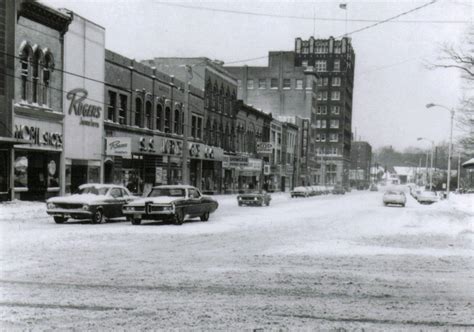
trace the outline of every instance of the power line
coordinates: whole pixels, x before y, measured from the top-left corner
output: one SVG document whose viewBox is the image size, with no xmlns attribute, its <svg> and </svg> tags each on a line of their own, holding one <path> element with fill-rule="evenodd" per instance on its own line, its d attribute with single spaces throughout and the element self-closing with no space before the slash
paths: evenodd
<svg viewBox="0 0 474 332">
<path fill-rule="evenodd" d="M 183 8 L 195 10 L 218 12 L 241 15 L 276 18 L 295 19 L 302 20 L 315 21 L 338 22 L 345 22 L 346 19 L 332 18 L 324 17 L 312 17 L 304 16 L 286 15 L 278 14 L 260 13 L 248 11 L 241 11 L 237 10 L 223 9 L 208 7 L 196 6 L 159 1 L 154 1 L 155 4 L 173 7 L 178 8 Z M 418 24 L 422 23 L 437 24 L 463 24 L 468 23 L 471 21 L 463 20 L 399 20 L 392 23 L 414 23 Z M 380 22 L 380 20 L 372 19 L 348 19 L 346 21 L 355 22 L 375 23 Z"/>
</svg>

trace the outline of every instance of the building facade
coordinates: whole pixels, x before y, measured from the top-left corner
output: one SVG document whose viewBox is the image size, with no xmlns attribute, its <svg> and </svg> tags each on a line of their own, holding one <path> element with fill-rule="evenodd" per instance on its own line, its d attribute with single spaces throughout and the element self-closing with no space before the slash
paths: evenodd
<svg viewBox="0 0 474 332">
<path fill-rule="evenodd" d="M 316 101 L 316 72 L 311 68 L 296 66 L 296 52 L 269 52 L 269 59 L 268 66 L 226 66 L 225 68 L 238 79 L 238 97 L 246 103 L 254 106 L 272 114 L 274 118 L 285 117 L 306 119 L 307 124 L 311 119 L 312 110 Z M 316 173 L 316 164 L 313 156 L 299 165 L 296 171 L 298 175 L 295 184 L 310 184 Z M 307 136 L 308 146 L 313 144 L 311 137 Z M 307 154 L 312 155 L 315 147 L 308 149 Z M 280 132 L 276 128 L 281 126 L 275 123 L 275 132 Z M 276 151 L 281 151 L 278 145 Z"/>
<path fill-rule="evenodd" d="M 43 200 L 51 196 L 58 195 L 64 180 L 61 170 L 64 166 L 63 158 L 64 148 L 64 134 L 63 121 L 64 117 L 63 100 L 63 38 L 68 28 L 70 21 L 70 16 L 36 2 L 21 1 L 16 3 L 16 21 L 14 34 L 13 89 L 13 100 L 10 101 L 13 137 L 27 144 L 15 144 L 10 152 L 11 172 L 10 180 L 11 198 L 34 200 Z"/>
<path fill-rule="evenodd" d="M 313 68 L 318 74 L 317 84 L 316 105 L 312 115 L 312 134 L 314 138 L 318 164 L 318 171 L 317 182 L 324 184 L 340 184 L 345 186 L 349 185 L 349 175 L 351 148 L 352 126 L 352 106 L 354 78 L 355 54 L 350 39 L 345 37 L 339 40 L 333 38 L 325 39 L 316 39 L 312 37 L 307 40 L 297 38 L 295 42 L 295 66 L 303 68 Z"/>
<path fill-rule="evenodd" d="M 367 142 L 361 141 L 353 141 L 351 147 L 351 164 L 349 176 L 350 182 L 350 186 L 358 188 L 368 188 L 371 182 L 370 175 L 370 171 L 372 160 L 372 149 L 371 145 Z"/>
</svg>

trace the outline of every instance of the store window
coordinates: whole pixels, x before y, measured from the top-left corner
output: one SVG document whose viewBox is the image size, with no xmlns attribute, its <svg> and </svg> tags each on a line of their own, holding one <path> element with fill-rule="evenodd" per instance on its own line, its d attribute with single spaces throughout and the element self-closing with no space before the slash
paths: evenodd
<svg viewBox="0 0 474 332">
<path fill-rule="evenodd" d="M 14 187 L 17 188 L 27 188 L 28 186 L 28 161 L 27 154 L 24 152 L 16 151 L 15 153 L 14 168 Z"/>
</svg>

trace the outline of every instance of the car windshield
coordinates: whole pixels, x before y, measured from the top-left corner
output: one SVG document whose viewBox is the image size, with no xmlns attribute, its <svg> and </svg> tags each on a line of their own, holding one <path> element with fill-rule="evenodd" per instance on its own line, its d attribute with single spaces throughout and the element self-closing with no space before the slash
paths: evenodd
<svg viewBox="0 0 474 332">
<path fill-rule="evenodd" d="M 147 196 L 150 197 L 171 196 L 172 197 L 184 197 L 185 195 L 185 189 L 179 188 L 155 188 L 150 192 L 151 193 Z"/>
<path fill-rule="evenodd" d="M 401 192 L 389 191 L 385 193 L 387 194 L 385 195 L 402 195 L 402 194 Z"/>
<path fill-rule="evenodd" d="M 436 193 L 427 191 L 425 192 L 423 192 L 422 195 L 427 196 L 435 197 L 436 195 Z"/>
<path fill-rule="evenodd" d="M 102 195 L 106 195 L 107 192 L 109 188 L 103 188 L 105 187 L 100 188 L 94 187 L 82 187 L 84 188 L 79 188 L 76 194 L 87 194 Z"/>
</svg>

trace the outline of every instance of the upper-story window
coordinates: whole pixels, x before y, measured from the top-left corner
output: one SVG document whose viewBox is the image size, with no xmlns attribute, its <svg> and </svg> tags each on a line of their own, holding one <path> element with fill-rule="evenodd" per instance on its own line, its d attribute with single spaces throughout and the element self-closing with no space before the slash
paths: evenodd
<svg viewBox="0 0 474 332">
<path fill-rule="evenodd" d="M 145 108 L 145 127 L 149 129 L 152 129 L 152 104 L 150 101 L 146 101 Z"/>
<path fill-rule="evenodd" d="M 283 80 L 283 89 L 287 90 L 291 89 L 291 79 L 287 78 L 286 78 L 284 79 Z"/>
<path fill-rule="evenodd" d="M 46 52 L 44 56 L 43 65 L 43 90 L 42 103 L 46 105 L 50 105 L 50 84 L 51 74 L 54 68 L 54 60 L 52 54 L 48 52 Z"/>
<path fill-rule="evenodd" d="M 171 111 L 169 107 L 166 107 L 165 110 L 164 127 L 164 132 L 166 133 L 170 133 L 171 131 Z"/>
<path fill-rule="evenodd" d="M 318 72 L 323 72 L 327 71 L 327 61 L 325 60 L 317 60 L 315 64 L 316 70 Z"/>
<path fill-rule="evenodd" d="M 331 113 L 335 115 L 339 115 L 340 113 L 340 106 L 331 106 Z"/>
<path fill-rule="evenodd" d="M 180 122 L 180 111 L 176 109 L 174 112 L 174 127 L 173 132 L 176 134 L 180 134 L 181 132 L 180 127 L 181 129 Z"/>
<path fill-rule="evenodd" d="M 27 44 L 23 46 L 23 47 L 20 54 L 21 70 L 21 96 L 22 100 L 26 101 L 28 100 L 29 92 L 29 85 L 30 63 L 32 55 L 32 51 L 30 46 Z"/>
<path fill-rule="evenodd" d="M 40 67 L 42 63 L 43 57 L 42 51 L 41 51 L 38 47 L 34 53 L 32 64 L 32 99 L 33 103 L 40 103 L 40 96 L 42 96 L 40 84 L 41 81 L 40 76 L 41 74 Z"/>
<path fill-rule="evenodd" d="M 340 45 L 336 45 L 334 48 L 334 53 L 336 54 L 340 54 L 341 52 L 341 47 Z"/>
<path fill-rule="evenodd" d="M 332 91 L 331 94 L 331 100 L 340 100 L 340 91 Z"/>
<path fill-rule="evenodd" d="M 325 43 L 323 44 L 317 44 L 315 47 L 315 53 L 320 54 L 328 53 L 329 49 L 328 46 L 329 45 Z"/>
<path fill-rule="evenodd" d="M 308 60 L 303 60 L 302 63 L 302 67 L 308 67 Z"/>
<path fill-rule="evenodd" d="M 301 79 L 296 79 L 296 89 L 298 90 L 302 90 L 303 88 L 303 80 Z"/>
<path fill-rule="evenodd" d="M 334 61 L 333 71 L 337 71 L 336 72 L 340 71 L 340 60 L 334 60 Z"/>
<path fill-rule="evenodd" d="M 134 121 L 135 126 L 141 127 L 142 125 L 142 116 L 141 118 L 142 112 L 142 101 L 140 98 L 136 98 L 135 103 L 135 123 Z"/>
<path fill-rule="evenodd" d="M 114 122 L 116 121 L 115 117 L 116 109 L 117 96 L 116 92 L 112 91 L 108 91 L 108 102 L 107 115 L 107 119 Z"/>
<path fill-rule="evenodd" d="M 126 124 L 127 122 L 127 113 L 128 107 L 127 99 L 127 95 L 120 94 L 119 97 L 119 107 L 120 105 L 119 112 L 119 117 L 118 122 L 121 124 Z"/>
<path fill-rule="evenodd" d="M 332 86 L 340 86 L 341 84 L 341 78 L 339 77 L 333 77 L 332 80 Z"/>
<path fill-rule="evenodd" d="M 156 110 L 155 127 L 156 130 L 162 130 L 163 110 L 162 105 L 158 104 L 157 103 Z"/>
<path fill-rule="evenodd" d="M 270 87 L 272 89 L 278 89 L 278 79 L 276 78 L 271 78 Z"/>
<path fill-rule="evenodd" d="M 330 120 L 330 128 L 337 129 L 339 128 L 339 120 Z"/>
<path fill-rule="evenodd" d="M 258 82 L 258 88 L 261 89 L 266 89 L 266 79 L 259 79 Z"/>
<path fill-rule="evenodd" d="M 237 80 L 237 84 L 238 88 L 241 88 L 242 86 L 242 80 L 238 79 L 240 80 Z"/>
<path fill-rule="evenodd" d="M 249 79 L 247 82 L 247 89 L 254 89 L 254 83 L 253 79 Z"/>
</svg>

